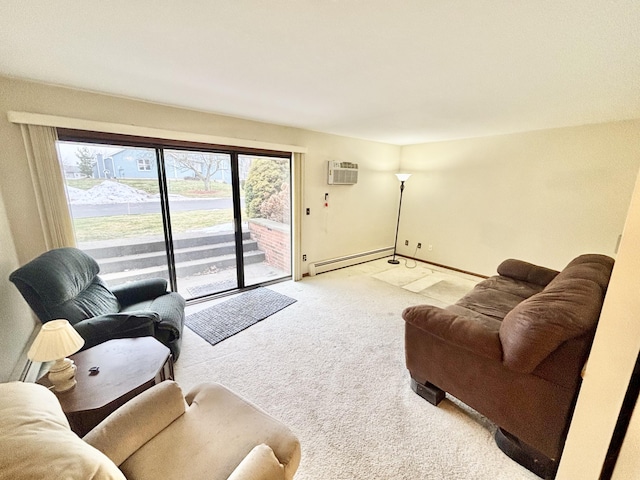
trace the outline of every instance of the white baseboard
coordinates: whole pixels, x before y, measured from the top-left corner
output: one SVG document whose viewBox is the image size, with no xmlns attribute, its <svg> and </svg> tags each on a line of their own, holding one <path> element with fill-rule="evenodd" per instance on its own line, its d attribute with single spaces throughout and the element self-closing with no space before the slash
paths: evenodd
<svg viewBox="0 0 640 480">
<path fill-rule="evenodd" d="M 309 271 L 309 275 L 311 276 L 333 270 L 346 267 L 365 262 L 389 256 L 393 253 L 393 247 L 386 247 L 379 249 L 373 250 L 344 256 L 326 260 L 312 262 L 308 265 Z"/>
</svg>

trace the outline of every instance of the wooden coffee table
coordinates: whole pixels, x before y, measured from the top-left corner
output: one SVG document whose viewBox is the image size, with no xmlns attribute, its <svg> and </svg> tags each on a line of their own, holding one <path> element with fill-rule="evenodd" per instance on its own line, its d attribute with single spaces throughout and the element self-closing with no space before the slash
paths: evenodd
<svg viewBox="0 0 640 480">
<path fill-rule="evenodd" d="M 76 377 L 77 385 L 72 390 L 56 394 L 74 432 L 83 436 L 116 409 L 142 392 L 162 381 L 174 379 L 172 355 L 167 347 L 152 337 L 141 337 L 111 340 L 71 356 L 77 367 Z M 45 375 L 37 382 L 46 386 L 52 385 Z M 99 373 L 90 376 L 90 367 L 99 367 Z"/>
</svg>

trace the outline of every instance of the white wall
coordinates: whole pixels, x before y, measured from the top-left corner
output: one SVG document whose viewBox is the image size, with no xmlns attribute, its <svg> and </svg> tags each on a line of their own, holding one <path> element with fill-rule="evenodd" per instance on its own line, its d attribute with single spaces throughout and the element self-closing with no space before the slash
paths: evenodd
<svg viewBox="0 0 640 480">
<path fill-rule="evenodd" d="M 618 238 L 621 233 L 640 160 L 640 120 L 630 121 L 410 146 L 402 148 L 401 170 L 413 173 L 405 190 L 399 243 L 408 238 L 412 245 L 398 249 L 401 253 L 413 256 L 417 241 L 425 246 L 416 253 L 418 258 L 490 276 L 502 260 L 512 257 L 559 269 L 580 253 L 593 252 L 614 255 Z M 433 244 L 431 253 L 426 247 Z"/>
<path fill-rule="evenodd" d="M 29 312 L 22 308 L 20 295 L 16 288 L 7 280 L 11 272 L 19 266 L 3 200 L 0 193 L 0 280 L 0 330 L 2 334 L 0 338 L 0 382 L 18 379 L 21 372 L 20 366 L 26 361 L 25 355 L 25 347 L 29 345 L 36 325 L 36 319 Z"/>
<path fill-rule="evenodd" d="M 305 183 L 304 188 L 305 208 L 311 208 L 311 216 L 303 215 L 302 229 L 303 235 L 303 254 L 307 254 L 308 262 L 323 260 L 393 245 L 397 205 L 393 201 L 396 197 L 397 180 L 394 174 L 399 166 L 400 147 L 389 146 L 339 137 L 331 137 L 331 142 L 327 142 L 325 136 L 315 134 L 306 138 L 304 145 L 309 147 L 304 170 Z M 328 160 L 352 161 L 359 164 L 359 179 L 356 185 L 327 185 Z M 325 193 L 329 194 L 329 207 L 324 207 Z"/>
</svg>

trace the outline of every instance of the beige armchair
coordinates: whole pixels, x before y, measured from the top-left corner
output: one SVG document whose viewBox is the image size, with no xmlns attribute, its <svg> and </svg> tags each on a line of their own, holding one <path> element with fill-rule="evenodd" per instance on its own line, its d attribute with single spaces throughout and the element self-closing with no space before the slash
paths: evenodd
<svg viewBox="0 0 640 480">
<path fill-rule="evenodd" d="M 249 403 L 219 384 L 202 384 L 196 387 L 184 398 L 181 390 L 175 382 L 164 382 L 138 396 L 117 410 L 84 437 L 85 441 L 102 452 L 116 464 L 128 479 L 205 479 L 292 479 L 299 463 L 300 449 L 298 440 L 287 427 L 257 407 Z"/>
<path fill-rule="evenodd" d="M 144 392 L 117 410 L 81 439 L 71 431 L 55 395 L 41 385 L 16 382 L 0 385 L 0 470 L 13 479 L 50 478 L 113 480 L 174 479 L 291 480 L 300 462 L 300 446 L 296 437 L 286 426 L 263 411 L 220 385 L 212 383 L 202 384 L 194 388 L 185 398 L 176 382 L 165 381 Z"/>
</svg>

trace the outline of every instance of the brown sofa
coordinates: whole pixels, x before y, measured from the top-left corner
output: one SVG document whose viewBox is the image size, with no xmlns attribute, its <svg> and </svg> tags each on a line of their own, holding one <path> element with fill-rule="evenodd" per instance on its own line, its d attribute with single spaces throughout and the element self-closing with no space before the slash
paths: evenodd
<svg viewBox="0 0 640 480">
<path fill-rule="evenodd" d="M 560 272 L 510 258 L 499 265 L 498 274 L 480 282 L 473 290 L 455 304 L 443 309 L 427 305 L 412 306 L 404 310 L 406 362 L 413 390 L 436 405 L 449 393 L 485 416 L 499 427 L 496 433 L 497 444 L 507 455 L 544 478 L 553 478 L 561 454 L 576 398 L 581 382 L 581 373 L 588 356 L 614 262 L 611 257 L 589 253 L 573 260 Z"/>
</svg>

